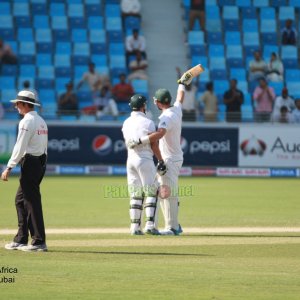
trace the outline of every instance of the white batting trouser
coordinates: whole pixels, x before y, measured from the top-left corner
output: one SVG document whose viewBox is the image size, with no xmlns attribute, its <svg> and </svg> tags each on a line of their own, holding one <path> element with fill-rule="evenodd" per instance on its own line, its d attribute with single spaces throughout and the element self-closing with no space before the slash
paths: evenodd
<svg viewBox="0 0 300 300">
<path fill-rule="evenodd" d="M 178 161 L 173 161 L 169 159 L 166 159 L 165 162 L 167 166 L 168 170 L 166 174 L 162 176 L 159 176 L 158 182 L 162 185 L 166 185 L 170 188 L 171 194 L 167 199 L 159 199 L 161 208 L 164 216 L 165 224 L 165 229 L 173 229 L 177 230 L 179 228 L 178 213 L 179 204 L 178 189 L 178 179 L 183 161 L 182 160 Z"/>
<path fill-rule="evenodd" d="M 146 222 L 145 229 L 154 229 L 154 218 L 156 210 L 157 200 L 157 195 L 158 183 L 156 179 L 156 169 L 152 158 L 142 158 L 136 156 L 132 158 L 128 158 L 127 163 L 127 177 L 130 196 L 130 209 L 131 227 L 131 231 L 139 230 L 140 228 L 144 196 L 145 198 L 145 207 Z"/>
</svg>

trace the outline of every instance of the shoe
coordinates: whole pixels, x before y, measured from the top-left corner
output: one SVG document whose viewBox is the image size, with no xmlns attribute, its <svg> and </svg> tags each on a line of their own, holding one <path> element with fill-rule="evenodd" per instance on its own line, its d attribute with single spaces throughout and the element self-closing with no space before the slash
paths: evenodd
<svg viewBox="0 0 300 300">
<path fill-rule="evenodd" d="M 145 234 L 150 235 L 161 235 L 159 231 L 155 228 L 151 228 L 153 229 L 149 229 L 145 230 Z"/>
<path fill-rule="evenodd" d="M 160 232 L 161 235 L 165 235 L 176 236 L 181 235 L 179 234 L 183 232 L 180 225 L 179 226 L 178 230 L 176 230 L 172 228 L 161 231 Z"/>
<path fill-rule="evenodd" d="M 12 243 L 9 243 L 5 245 L 5 249 L 10 250 L 21 250 L 22 247 L 26 247 L 27 245 L 28 244 L 24 244 L 15 242 L 10 242 Z"/>
<path fill-rule="evenodd" d="M 132 231 L 131 234 L 132 235 L 144 235 L 144 233 L 140 230 L 134 230 L 136 231 Z"/>
<path fill-rule="evenodd" d="M 179 223 L 179 226 L 177 230 L 178 234 L 178 235 L 182 233 L 183 233 L 183 231 L 181 226 Z"/>
<path fill-rule="evenodd" d="M 21 248 L 20 250 L 27 252 L 44 252 L 48 251 L 46 244 L 42 244 L 38 245 L 29 245 Z"/>
</svg>

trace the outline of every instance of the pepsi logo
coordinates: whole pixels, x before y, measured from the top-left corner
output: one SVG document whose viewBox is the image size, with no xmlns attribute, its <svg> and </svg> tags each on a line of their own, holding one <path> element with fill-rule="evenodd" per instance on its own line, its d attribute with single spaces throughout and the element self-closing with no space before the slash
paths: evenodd
<svg viewBox="0 0 300 300">
<path fill-rule="evenodd" d="M 92 148 L 95 153 L 99 155 L 105 155 L 109 154 L 112 150 L 112 141 L 109 136 L 103 135 L 99 135 L 95 137 L 92 143 Z"/>
<path fill-rule="evenodd" d="M 187 140 L 183 137 L 181 136 L 180 142 L 181 148 L 184 154 L 187 153 L 188 149 L 188 144 Z"/>
<path fill-rule="evenodd" d="M 245 140 L 241 143 L 240 147 L 242 151 L 245 156 L 250 155 L 257 155 L 262 156 L 264 153 L 266 149 L 266 143 L 263 141 L 259 139 L 254 136 L 253 136 L 249 139 Z"/>
</svg>

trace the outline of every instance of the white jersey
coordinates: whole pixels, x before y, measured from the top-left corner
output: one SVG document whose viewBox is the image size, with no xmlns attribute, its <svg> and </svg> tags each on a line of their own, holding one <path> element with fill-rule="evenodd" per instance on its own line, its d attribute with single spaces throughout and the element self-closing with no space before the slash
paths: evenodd
<svg viewBox="0 0 300 300">
<path fill-rule="evenodd" d="M 136 112 L 132 112 L 130 117 L 125 120 L 122 129 L 123 135 L 126 143 L 130 139 L 134 140 L 138 140 L 143 137 L 151 133 L 156 131 L 155 128 L 154 122 L 148 118 L 147 118 L 145 114 L 141 112 Z M 133 149 L 128 149 L 128 158 L 137 156 L 139 157 L 152 159 L 153 155 L 153 152 L 150 144 L 141 145 L 143 144 L 137 146 Z"/>
<path fill-rule="evenodd" d="M 181 147 L 181 138 L 182 116 L 182 106 L 180 102 L 176 101 L 173 106 L 163 111 L 159 118 L 158 128 L 162 128 L 166 129 L 166 133 L 159 141 L 159 146 L 162 156 L 164 160 L 169 159 L 173 161 L 178 161 L 183 160 L 183 153 Z"/>
<path fill-rule="evenodd" d="M 43 154 L 47 154 L 48 134 L 48 129 L 46 124 L 44 120 L 38 115 L 36 111 L 31 111 L 26 113 L 22 120 L 21 120 L 19 124 L 17 141 L 15 145 L 10 159 L 7 166 L 12 168 L 16 166 L 19 162 L 22 157 L 26 154 L 30 154 L 34 156 L 40 156 Z"/>
</svg>

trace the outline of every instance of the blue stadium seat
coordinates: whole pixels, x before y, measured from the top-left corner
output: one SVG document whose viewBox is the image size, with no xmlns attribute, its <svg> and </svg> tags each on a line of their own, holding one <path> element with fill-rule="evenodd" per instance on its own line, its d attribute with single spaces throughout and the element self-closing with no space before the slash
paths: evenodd
<svg viewBox="0 0 300 300">
<path fill-rule="evenodd" d="M 243 45 L 246 46 L 252 46 L 259 47 L 260 45 L 259 34 L 256 32 L 245 32 L 243 36 Z"/>
<path fill-rule="evenodd" d="M 300 80 L 297 82 L 287 82 L 287 86 L 289 93 L 289 95 L 293 96 L 295 95 L 299 95 L 299 90 Z"/>
<path fill-rule="evenodd" d="M 24 65 L 20 65 L 19 68 L 19 75 L 23 77 L 30 77 L 34 78 L 36 75 L 36 69 L 35 65 L 26 64 Z"/>
<path fill-rule="evenodd" d="M 49 29 L 36 29 L 35 34 L 35 41 L 39 43 L 40 42 L 45 42 L 47 43 L 52 42 L 52 31 Z"/>
<path fill-rule="evenodd" d="M 73 48 L 73 55 L 77 55 L 88 56 L 90 55 L 90 47 L 89 43 L 74 43 Z"/>
<path fill-rule="evenodd" d="M 15 23 L 18 29 L 19 28 L 31 28 L 31 20 L 29 16 L 16 16 L 15 19 Z"/>
<path fill-rule="evenodd" d="M 224 20 L 224 25 L 223 27 L 225 31 L 238 31 L 239 29 L 239 20 Z"/>
<path fill-rule="evenodd" d="M 223 57 L 213 57 L 215 58 L 210 58 L 209 64 L 209 68 L 211 71 L 215 69 L 226 69 L 226 67 L 225 58 Z"/>
<path fill-rule="evenodd" d="M 107 56 L 105 55 L 93 55 L 92 54 L 91 59 L 95 64 L 96 65 L 100 67 L 107 67 L 108 65 L 107 60 Z"/>
<path fill-rule="evenodd" d="M 106 30 L 109 31 L 121 31 L 122 29 L 122 22 L 120 17 L 107 17 L 106 20 Z"/>
<path fill-rule="evenodd" d="M 103 17 L 101 16 L 91 16 L 89 17 L 88 17 L 87 21 L 87 25 L 88 29 L 92 30 L 96 28 L 99 29 L 103 30 L 104 28 L 104 24 Z"/>
<path fill-rule="evenodd" d="M 296 46 L 282 46 L 281 49 L 281 57 L 282 59 L 287 58 L 298 59 L 298 51 Z"/>
<path fill-rule="evenodd" d="M 3 90 L 2 88 L 1 95 L 1 99 L 3 104 L 9 104 L 9 108 L 11 105 L 10 100 L 15 99 L 17 92 L 15 89 L 14 87 L 14 89 L 10 89 L 4 88 Z M 0 80 L 0 86 L 1 84 L 1 78 Z"/>
<path fill-rule="evenodd" d="M 275 8 L 271 7 L 262 7 L 260 10 L 260 19 L 263 20 L 274 20 L 276 19 L 276 15 Z"/>
<path fill-rule="evenodd" d="M 208 32 L 207 37 L 208 44 L 215 44 L 219 45 L 223 44 L 223 41 L 222 32 Z"/>
<path fill-rule="evenodd" d="M 19 45 L 19 53 L 23 55 L 35 55 L 36 53 L 35 43 L 33 42 L 20 42 Z"/>
<path fill-rule="evenodd" d="M 107 36 L 108 34 L 108 41 L 109 43 L 122 42 L 124 39 L 123 35 L 123 31 L 119 30 L 121 31 L 114 30 L 112 31 L 108 31 Z"/>
<path fill-rule="evenodd" d="M 4 2 L 5 3 L 0 3 L 0 15 L 9 16 L 11 15 L 11 7 L 10 3 Z"/>
<path fill-rule="evenodd" d="M 16 65 L 12 65 L 4 64 L 2 66 L 2 74 L 0 75 L 5 76 L 17 76 L 18 67 Z"/>
<path fill-rule="evenodd" d="M 244 32 L 258 32 L 258 20 L 256 19 L 244 19 L 242 24 L 244 25 L 242 27 Z"/>
<path fill-rule="evenodd" d="M 237 79 L 238 83 L 237 84 L 237 88 L 242 91 L 244 95 L 248 93 L 248 82 L 245 80 Z"/>
<path fill-rule="evenodd" d="M 245 81 L 247 77 L 246 76 L 246 72 L 244 68 L 231 68 L 230 71 L 230 78 L 233 79 L 237 79 L 238 81 L 240 80 Z"/>
<path fill-rule="evenodd" d="M 125 47 L 124 43 L 110 43 L 109 46 L 109 54 L 112 55 L 125 55 Z"/>
<path fill-rule="evenodd" d="M 277 33 L 273 32 L 269 32 L 271 33 L 262 33 L 262 41 L 264 45 L 276 45 L 278 44 L 278 40 Z"/>
<path fill-rule="evenodd" d="M 80 17 L 70 17 L 69 20 L 70 28 L 79 28 L 83 29 L 86 28 L 85 19 L 86 18 Z"/>
<path fill-rule="evenodd" d="M 300 0 L 289 0 L 289 6 L 300 8 Z"/>
<path fill-rule="evenodd" d="M 87 42 L 87 30 L 83 29 L 72 29 L 71 34 L 72 38 L 72 42 L 78 42 L 76 43 L 83 42 Z"/>
<path fill-rule="evenodd" d="M 298 82 L 300 78 L 300 70 L 294 69 L 286 69 L 285 72 L 285 78 L 286 82 Z"/>
<path fill-rule="evenodd" d="M 13 6 L 13 15 L 16 16 L 29 16 L 29 4 L 27 3 L 14 3 Z"/>
<path fill-rule="evenodd" d="M 55 83 L 55 87 L 56 91 L 61 92 L 61 91 L 65 91 L 66 87 L 65 87 L 70 81 L 70 79 L 69 78 L 59 77 L 60 78 L 56 78 Z"/>
<path fill-rule="evenodd" d="M 21 64 L 34 64 L 35 62 L 34 55 L 25 55 L 19 54 L 18 57 L 18 63 Z"/>
<path fill-rule="evenodd" d="M 205 80 L 203 78 L 205 77 L 208 72 L 209 75 L 209 70 L 207 70 L 208 66 L 208 57 L 206 56 L 193 56 L 192 59 L 192 65 L 202 64 L 204 67 L 206 71 L 205 72 L 201 74 L 201 80 Z"/>
<path fill-rule="evenodd" d="M 235 0 L 218 0 L 219 7 L 220 6 L 226 6 L 235 5 Z"/>
<path fill-rule="evenodd" d="M 1 28 L 12 29 L 13 27 L 13 20 L 12 16 L 8 15 L 1 15 L 0 13 L 0 28 L 3 29 Z"/>
<path fill-rule="evenodd" d="M 38 53 L 36 56 L 36 64 L 39 66 L 45 65 L 43 66 L 49 65 L 47 66 L 52 65 L 53 61 L 52 63 L 52 54 L 42 54 Z"/>
<path fill-rule="evenodd" d="M 87 4 L 86 2 L 85 8 L 86 16 L 101 16 L 102 14 L 101 6 L 98 4 Z"/>
<path fill-rule="evenodd" d="M 74 55 L 70 58 L 72 59 L 72 64 L 75 65 L 87 65 L 89 63 L 90 59 L 88 56 L 82 55 Z"/>
<path fill-rule="evenodd" d="M 83 4 L 68 4 L 68 8 L 67 15 L 70 17 L 84 17 L 84 8 Z"/>
<path fill-rule="evenodd" d="M 34 16 L 41 15 L 46 16 L 48 13 L 47 7 L 46 3 L 31 3 L 31 12 Z"/>
<path fill-rule="evenodd" d="M 275 33 L 277 31 L 277 27 L 276 20 L 272 20 L 264 19 L 262 21 L 261 19 L 260 28 L 260 32 L 262 33 L 271 32 Z"/>
<path fill-rule="evenodd" d="M 39 99 L 40 99 L 42 103 L 42 107 L 46 102 L 49 103 L 56 103 L 56 98 L 55 91 L 52 90 L 54 89 L 40 89 L 39 92 Z"/>
<path fill-rule="evenodd" d="M 133 87 L 135 92 L 138 93 L 147 94 L 148 92 L 148 82 L 147 80 L 135 79 L 131 81 L 131 83 Z"/>
<path fill-rule="evenodd" d="M 123 55 L 110 55 L 110 67 L 113 68 L 126 68 L 126 63 L 125 56 Z"/>
<path fill-rule="evenodd" d="M 227 59 L 227 67 L 230 68 L 240 68 L 244 67 L 244 62 L 243 58 L 238 58 L 232 57 Z"/>
<path fill-rule="evenodd" d="M 190 52 L 192 57 L 195 56 L 207 55 L 206 54 L 206 46 L 204 45 L 190 45 Z"/>
<path fill-rule="evenodd" d="M 10 43 L 10 41 L 15 41 L 15 36 L 14 29 L 10 28 L 0 28 L 0 35 L 3 40 Z"/>
<path fill-rule="evenodd" d="M 206 18 L 206 26 L 207 32 L 220 32 L 222 28 L 221 21 L 221 19 L 210 19 Z"/>
<path fill-rule="evenodd" d="M 89 41 L 92 43 L 106 43 L 106 34 L 105 30 L 101 29 L 97 30 L 90 30 L 89 33 Z"/>
<path fill-rule="evenodd" d="M 56 54 L 60 54 L 71 55 L 72 51 L 72 44 L 69 42 L 57 42 L 56 44 L 56 48 L 55 50 Z"/>
<path fill-rule="evenodd" d="M 252 95 L 249 93 L 244 93 L 244 101 L 243 105 L 252 105 L 250 106 L 254 105 L 252 103 Z"/>
<path fill-rule="evenodd" d="M 68 55 L 59 54 L 55 54 L 54 57 L 54 63 L 55 67 L 70 67 L 71 63 L 70 65 L 70 56 Z"/>
<path fill-rule="evenodd" d="M 223 45 L 209 45 L 208 51 L 209 57 L 213 58 L 216 57 L 225 57 L 225 50 Z"/>
<path fill-rule="evenodd" d="M 140 21 L 141 23 L 140 18 L 132 16 L 129 16 L 125 18 L 125 30 L 140 29 L 141 26 Z"/>
<path fill-rule="evenodd" d="M 53 37 L 56 42 L 62 41 L 60 42 L 65 42 L 70 40 L 69 31 L 67 30 L 59 29 L 55 29 L 57 30 L 53 30 Z"/>
<path fill-rule="evenodd" d="M 58 67 L 56 68 L 55 69 L 55 76 L 58 77 L 64 77 L 71 78 L 72 76 L 72 72 L 70 67 Z"/>
<path fill-rule="evenodd" d="M 52 29 L 57 30 L 55 29 L 63 30 L 67 30 L 68 28 L 68 20 L 66 16 L 52 16 L 51 19 L 51 25 Z"/>
<path fill-rule="evenodd" d="M 36 29 L 46 29 L 50 28 L 49 19 L 49 17 L 45 15 L 35 15 L 33 19 L 33 27 Z"/>
<path fill-rule="evenodd" d="M 38 69 L 38 76 L 39 78 L 48 79 L 54 79 L 55 75 L 54 72 L 54 67 L 52 66 L 39 66 Z"/>
<path fill-rule="evenodd" d="M 253 106 L 251 105 L 245 105 L 245 104 L 241 106 L 241 112 L 242 116 L 241 117 L 243 122 L 252 122 L 254 119 L 254 115 Z"/>
<path fill-rule="evenodd" d="M 203 45 L 204 43 L 204 32 L 202 31 L 189 31 L 188 34 L 188 44 L 191 45 Z"/>
<path fill-rule="evenodd" d="M 243 53 L 242 46 L 240 45 L 229 45 L 228 47 L 227 45 L 226 58 L 241 58 L 242 60 L 243 56 Z"/>
<path fill-rule="evenodd" d="M 106 4 L 105 7 L 105 16 L 108 18 L 115 18 L 115 17 L 119 18 L 121 14 L 120 5 L 116 4 L 118 5 L 112 4 Z"/>
<path fill-rule="evenodd" d="M 0 79 L 0 87 L 1 91 L 3 89 L 15 89 L 15 77 L 13 76 L 1 76 Z"/>
<path fill-rule="evenodd" d="M 220 11 L 218 6 L 206 6 L 205 12 L 206 14 L 206 18 L 209 20 L 217 19 L 218 21 L 220 18 Z"/>
<path fill-rule="evenodd" d="M 65 4 L 63 3 L 50 3 L 50 16 L 66 16 Z"/>
<path fill-rule="evenodd" d="M 217 95 L 222 95 L 223 97 L 223 95 L 229 88 L 229 82 L 226 80 L 215 80 L 214 83 L 214 90 Z"/>
<path fill-rule="evenodd" d="M 223 69 L 214 69 L 213 71 L 212 69 L 210 76 L 211 74 L 211 80 L 226 80 L 227 78 L 227 71 Z"/>
<path fill-rule="evenodd" d="M 253 0 L 253 6 L 256 7 L 268 7 L 269 5 L 269 0 Z"/>
<path fill-rule="evenodd" d="M 242 15 L 242 19 L 257 19 L 257 15 L 256 8 L 252 6 L 248 6 L 250 7 L 242 7 L 241 13 Z"/>
<path fill-rule="evenodd" d="M 225 32 L 225 44 L 228 45 L 241 45 L 241 37 L 240 32 L 236 31 L 231 31 L 233 32 L 227 31 L 229 32 Z"/>
<path fill-rule="evenodd" d="M 34 41 L 33 32 L 32 28 L 19 28 L 17 31 L 17 37 L 19 42 L 32 42 Z"/>
<path fill-rule="evenodd" d="M 291 6 L 287 6 L 285 7 L 279 7 L 279 13 L 278 17 L 280 21 L 284 21 L 288 19 L 296 20 L 295 19 L 295 8 Z"/>
<path fill-rule="evenodd" d="M 79 90 L 81 91 L 77 91 L 76 95 L 79 102 L 81 103 L 85 102 L 87 103 L 91 102 L 92 98 L 92 93 L 90 91 L 86 90 Z"/>
<path fill-rule="evenodd" d="M 236 0 L 236 6 L 241 7 L 250 7 L 251 5 L 251 0 Z"/>
<path fill-rule="evenodd" d="M 282 82 L 274 82 L 270 81 L 268 84 L 269 86 L 273 88 L 276 95 L 281 95 L 282 90 L 284 86 L 284 83 Z"/>
<path fill-rule="evenodd" d="M 224 6 L 223 9 L 223 19 L 228 20 L 226 19 L 231 19 L 238 20 L 239 18 L 239 11 L 237 6 Z"/>
<path fill-rule="evenodd" d="M 105 54 L 107 53 L 106 44 L 104 43 L 93 43 L 89 44 L 91 45 L 91 53 L 94 54 Z"/>
<path fill-rule="evenodd" d="M 272 7 L 276 7 L 285 6 L 287 5 L 287 0 L 270 0 L 270 4 Z"/>
</svg>

